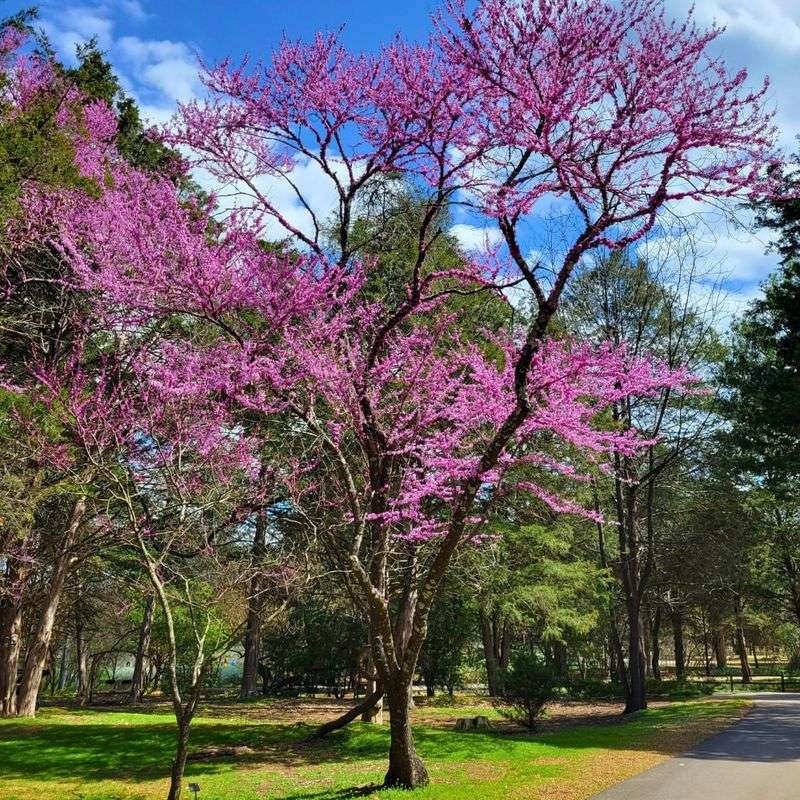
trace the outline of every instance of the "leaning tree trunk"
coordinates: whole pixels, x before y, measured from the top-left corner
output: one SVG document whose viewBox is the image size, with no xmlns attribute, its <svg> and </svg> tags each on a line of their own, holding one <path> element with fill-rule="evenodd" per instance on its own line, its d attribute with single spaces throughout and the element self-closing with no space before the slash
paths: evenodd
<svg viewBox="0 0 800 800">
<path fill-rule="evenodd" d="M 52 574 L 46 602 L 37 626 L 27 650 L 23 675 L 19 693 L 17 715 L 21 717 L 35 717 L 37 700 L 42 678 L 47 661 L 49 648 L 59 604 L 66 579 L 73 562 L 73 548 L 86 506 L 85 498 L 81 497 L 74 504 L 67 529 L 58 552 Z"/>
<path fill-rule="evenodd" d="M 410 681 L 399 681 L 386 693 L 390 711 L 390 737 L 389 766 L 384 782 L 385 787 L 396 787 L 406 789 L 413 789 L 427 785 L 429 781 L 428 773 L 423 761 L 416 753 L 410 722 L 410 714 L 408 701 L 411 685 Z"/>
<path fill-rule="evenodd" d="M 154 611 L 155 598 L 152 594 L 147 597 L 142 623 L 140 630 L 130 691 L 128 698 L 131 703 L 140 703 L 146 687 L 146 670 L 145 665 L 148 658 Z"/>
</svg>

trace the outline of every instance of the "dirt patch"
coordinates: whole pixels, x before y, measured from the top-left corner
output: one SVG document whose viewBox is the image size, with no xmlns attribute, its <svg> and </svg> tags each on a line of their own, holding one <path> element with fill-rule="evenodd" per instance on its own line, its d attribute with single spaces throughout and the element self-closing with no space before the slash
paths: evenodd
<svg viewBox="0 0 800 800">
<path fill-rule="evenodd" d="M 188 761 L 209 761 L 222 758 L 233 757 L 241 757 L 251 755 L 256 752 L 253 748 L 246 746 L 210 746 L 191 752 L 188 757 Z"/>
</svg>

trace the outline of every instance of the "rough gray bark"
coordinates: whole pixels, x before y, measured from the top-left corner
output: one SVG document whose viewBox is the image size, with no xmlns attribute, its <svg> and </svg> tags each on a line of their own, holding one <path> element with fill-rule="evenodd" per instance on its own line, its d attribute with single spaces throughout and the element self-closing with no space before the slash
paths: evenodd
<svg viewBox="0 0 800 800">
<path fill-rule="evenodd" d="M 390 711 L 390 737 L 389 767 L 384 780 L 384 786 L 411 789 L 423 787 L 429 783 L 428 772 L 421 758 L 417 755 L 412 737 L 408 704 L 409 686 L 399 685 L 388 696 Z"/>
</svg>

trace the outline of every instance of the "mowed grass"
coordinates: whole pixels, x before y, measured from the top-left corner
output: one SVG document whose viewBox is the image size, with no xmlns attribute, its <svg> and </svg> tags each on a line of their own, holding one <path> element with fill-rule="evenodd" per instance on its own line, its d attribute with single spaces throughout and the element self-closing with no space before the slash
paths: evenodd
<svg viewBox="0 0 800 800">
<path fill-rule="evenodd" d="M 497 733 L 457 733 L 445 727 L 415 727 L 418 749 L 428 763 L 433 785 L 413 794 L 414 800 L 478 800 L 521 799 L 574 800 L 587 797 L 680 751 L 742 717 L 750 704 L 742 699 L 678 703 L 653 709 L 621 723 L 578 727 L 541 735 Z M 5 800 L 41 800 L 48 798 L 83 800 L 148 800 L 165 797 L 174 740 L 174 724 L 170 714 L 43 708 L 35 720 L 0 720 L 0 799 Z M 335 800 L 356 795 L 391 800 L 410 797 L 406 792 L 377 790 L 386 767 L 388 728 L 357 723 L 317 744 L 302 742 L 310 728 L 303 725 L 281 725 L 240 716 L 198 718 L 192 731 L 193 750 L 216 745 L 247 745 L 253 753 L 189 763 L 185 780 L 201 784 L 200 800 Z"/>
</svg>

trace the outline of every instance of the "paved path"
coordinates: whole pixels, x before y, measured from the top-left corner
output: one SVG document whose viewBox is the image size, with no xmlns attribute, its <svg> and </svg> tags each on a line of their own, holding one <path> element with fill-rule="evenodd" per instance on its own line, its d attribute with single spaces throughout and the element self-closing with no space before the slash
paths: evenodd
<svg viewBox="0 0 800 800">
<path fill-rule="evenodd" d="M 788 693 L 751 694 L 756 706 L 747 716 L 724 731 L 706 740 L 682 756 L 675 757 L 596 796 L 595 800 L 721 800 L 800 800 L 800 694 Z"/>
</svg>

